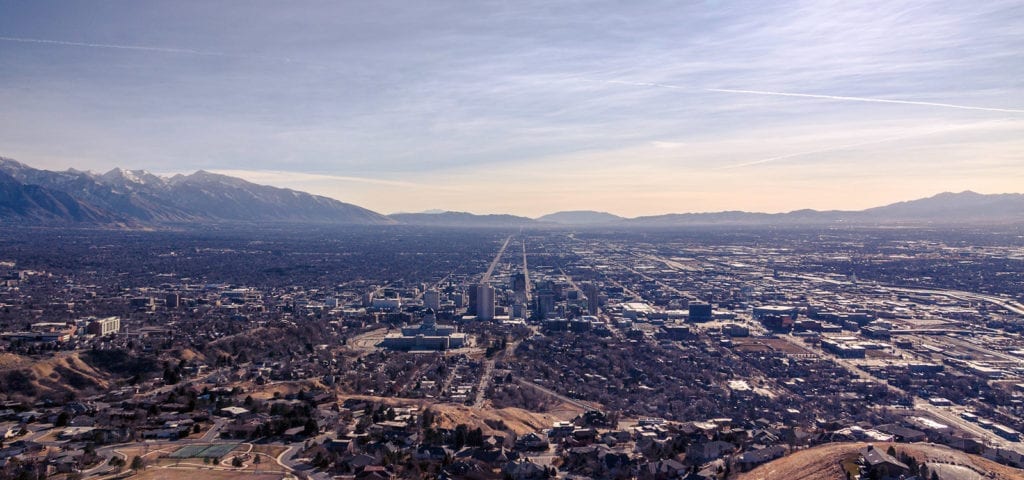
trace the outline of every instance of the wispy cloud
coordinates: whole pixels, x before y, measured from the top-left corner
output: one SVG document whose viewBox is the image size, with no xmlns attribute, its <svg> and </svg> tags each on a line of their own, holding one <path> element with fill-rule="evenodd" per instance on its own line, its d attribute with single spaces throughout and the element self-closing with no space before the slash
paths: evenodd
<svg viewBox="0 0 1024 480">
<path fill-rule="evenodd" d="M 729 170 L 766 164 L 796 158 L 826 153 L 852 150 L 862 147 L 891 143 L 960 131 L 991 131 L 1003 129 L 1020 130 L 1022 126 L 1019 122 L 1008 120 L 996 120 L 994 121 L 981 122 L 944 126 L 946 127 L 919 130 L 908 133 L 851 143 L 831 146 L 810 150 L 769 157 L 756 160 L 721 166 L 719 170 Z"/>
<path fill-rule="evenodd" d="M 603 82 L 609 84 L 677 90 L 691 93 L 708 92 L 770 96 L 805 98 L 835 101 L 841 101 L 894 104 L 935 107 L 1003 113 L 1024 114 L 1024 110 L 1018 109 L 975 106 L 923 101 L 851 96 L 800 93 L 739 89 L 711 88 L 698 88 L 662 83 L 619 80 L 608 80 Z"/>
<path fill-rule="evenodd" d="M 665 210 L 654 198 L 696 209 L 698 190 L 707 200 L 699 208 L 738 208 L 768 182 L 779 206 L 806 207 L 807 185 L 822 185 L 815 195 L 843 207 L 839 197 L 851 170 L 904 196 L 903 183 L 948 177 L 948 188 L 1001 189 L 1020 178 L 965 167 L 996 158 L 1009 170 L 1022 164 L 1021 126 L 982 125 L 968 133 L 932 136 L 929 132 L 981 119 L 1023 120 L 1020 12 L 1020 0 L 907 0 L 730 2 L 593 2 L 584 10 L 570 2 L 530 0 L 508 3 L 441 1 L 409 4 L 328 2 L 315 8 L 297 8 L 282 2 L 259 3 L 242 11 L 214 2 L 186 2 L 135 9 L 132 0 L 108 0 L 41 8 L 36 2 L 12 2 L 0 17 L 0 106 L 0 145 L 23 161 L 51 158 L 53 168 L 173 168 L 233 171 L 250 180 L 315 191 L 384 211 L 442 209 L 535 212 L 565 206 L 649 213 Z"/>
<path fill-rule="evenodd" d="M 1024 110 L 1002 108 L 971 106 L 945 103 L 892 99 L 846 96 L 767 91 L 711 88 L 703 90 L 713 92 L 743 94 L 775 96 L 807 98 L 828 100 L 895 104 L 950 108 L 956 109 L 986 111 L 1004 113 L 1024 114 Z M 655 85 L 651 86 L 666 87 L 663 85 Z"/>
<path fill-rule="evenodd" d="M 216 173 L 243 178 L 250 181 L 277 184 L 323 182 L 338 182 L 357 183 L 398 187 L 427 187 L 428 185 L 405 181 L 366 177 L 334 175 L 272 170 L 219 170 L 211 170 Z"/>
</svg>

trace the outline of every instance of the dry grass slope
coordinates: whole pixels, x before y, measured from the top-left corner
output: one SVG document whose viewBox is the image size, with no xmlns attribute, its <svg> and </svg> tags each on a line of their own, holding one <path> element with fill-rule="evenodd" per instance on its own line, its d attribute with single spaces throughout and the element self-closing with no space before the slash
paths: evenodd
<svg viewBox="0 0 1024 480">
<path fill-rule="evenodd" d="M 110 388 L 114 377 L 109 373 L 98 370 L 84 361 L 78 352 L 65 352 L 41 359 L 10 354 L 0 355 L 0 377 L 3 393 L 10 397 L 22 395 L 27 398 L 40 397 L 58 398 L 67 394 L 75 395 L 105 390 Z"/>
<path fill-rule="evenodd" d="M 866 443 L 840 443 L 825 445 L 801 451 L 761 466 L 751 471 L 737 476 L 738 480 L 784 479 L 789 480 L 829 480 L 845 478 L 840 465 L 841 460 L 857 455 L 857 451 L 869 444 Z M 898 452 L 906 452 L 921 461 L 933 461 L 956 464 L 970 467 L 973 471 L 992 472 L 992 478 L 1006 480 L 1017 480 L 1024 479 L 1024 470 L 1005 466 L 976 455 L 972 455 L 943 446 L 924 443 L 915 444 L 893 444 Z M 875 444 L 881 448 L 888 448 L 888 444 Z"/>
</svg>

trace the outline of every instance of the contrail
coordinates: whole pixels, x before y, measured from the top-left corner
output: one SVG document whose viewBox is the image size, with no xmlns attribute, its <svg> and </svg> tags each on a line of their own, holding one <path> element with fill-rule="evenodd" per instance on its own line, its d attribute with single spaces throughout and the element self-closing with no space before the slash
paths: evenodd
<svg viewBox="0 0 1024 480">
<path fill-rule="evenodd" d="M 708 88 L 693 88 L 669 84 L 646 82 L 637 82 L 617 80 L 608 80 L 603 83 L 660 88 L 696 92 L 704 91 L 709 92 L 791 97 L 819 99 L 825 100 L 896 104 L 947 108 L 1017 114 L 1024 113 L 1024 110 L 973 106 L 933 102 L 865 97 L 813 94 L 736 89 Z"/>
<path fill-rule="evenodd" d="M 722 170 L 733 169 L 752 166 L 803 156 L 838 151 L 870 145 L 905 139 L 914 137 L 919 135 L 910 135 L 912 136 L 892 137 L 870 141 L 861 142 L 796 153 L 782 155 L 751 161 L 719 167 L 718 169 Z"/>
<path fill-rule="evenodd" d="M 45 39 L 0 36 L 0 40 L 12 42 L 67 46 L 112 49 L 141 51 L 167 53 L 222 57 L 234 56 L 222 53 L 190 49 L 146 46 L 94 43 L 66 41 Z"/>
<path fill-rule="evenodd" d="M 657 83 L 641 82 L 636 82 L 616 80 L 608 80 L 603 83 L 626 85 L 637 86 L 653 87 L 670 89 L 683 90 L 689 90 L 693 91 L 694 89 L 686 87 L 674 85 Z"/>
<path fill-rule="evenodd" d="M 226 53 L 213 51 L 168 47 L 82 42 L 34 38 L 0 36 L 0 41 L 49 45 L 122 50 L 163 53 L 172 54 L 245 59 L 305 65 L 320 67 L 328 67 L 326 65 L 294 60 L 284 57 L 271 57 L 256 55 Z"/>
<path fill-rule="evenodd" d="M 733 169 L 764 164 L 797 157 L 850 149 L 865 146 L 890 142 L 914 138 L 970 128 L 973 127 L 968 125 L 956 126 L 907 135 L 893 136 L 880 139 L 854 143 L 801 152 L 782 155 L 751 161 L 719 167 L 718 170 L 722 170 Z"/>
<path fill-rule="evenodd" d="M 798 93 L 749 90 L 706 88 L 705 91 L 727 93 L 793 97 L 821 99 L 827 100 L 848 101 L 867 102 L 939 107 L 960 109 L 1007 113 L 1024 113 L 1024 110 L 971 106 L 943 103 L 865 97 L 843 96 Z M 663 86 L 661 85 L 650 84 L 656 86 Z"/>
</svg>

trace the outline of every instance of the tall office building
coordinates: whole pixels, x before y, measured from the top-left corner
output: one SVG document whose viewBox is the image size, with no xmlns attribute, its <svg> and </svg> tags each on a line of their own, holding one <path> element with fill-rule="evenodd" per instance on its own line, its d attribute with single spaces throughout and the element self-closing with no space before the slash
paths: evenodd
<svg viewBox="0 0 1024 480">
<path fill-rule="evenodd" d="M 516 293 L 524 293 L 526 290 L 526 275 L 522 272 L 518 272 L 512 276 L 512 281 L 513 291 Z"/>
<path fill-rule="evenodd" d="M 426 290 L 423 295 L 423 303 L 425 308 L 429 308 L 436 312 L 440 310 L 440 293 L 436 290 Z"/>
<path fill-rule="evenodd" d="M 599 290 L 596 284 L 592 283 L 589 283 L 584 286 L 584 293 L 587 298 L 588 312 L 591 315 L 597 315 L 599 308 Z"/>
<path fill-rule="evenodd" d="M 165 304 L 167 308 L 175 309 L 180 307 L 180 296 L 176 293 L 171 293 L 166 295 L 165 300 Z"/>
<path fill-rule="evenodd" d="M 467 309 L 466 315 L 477 315 L 478 297 L 478 292 L 481 285 L 472 285 L 468 290 L 467 301 L 466 303 Z"/>
<path fill-rule="evenodd" d="M 549 317 L 555 311 L 556 303 L 556 294 L 550 290 L 545 289 L 539 291 L 533 295 L 534 306 L 533 315 L 535 319 L 544 319 Z"/>
<path fill-rule="evenodd" d="M 489 285 L 478 285 L 476 296 L 476 315 L 479 320 L 493 320 L 495 315 L 495 291 L 493 287 Z"/>
</svg>

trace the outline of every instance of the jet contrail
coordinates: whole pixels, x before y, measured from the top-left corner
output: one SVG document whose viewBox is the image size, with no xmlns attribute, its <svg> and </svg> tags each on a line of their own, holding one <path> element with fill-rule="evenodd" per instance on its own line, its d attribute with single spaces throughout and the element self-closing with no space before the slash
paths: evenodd
<svg viewBox="0 0 1024 480">
<path fill-rule="evenodd" d="M 50 45 L 137 51 L 173 54 L 245 59 L 305 65 L 320 67 L 328 67 L 326 65 L 294 60 L 284 57 L 270 57 L 257 55 L 239 54 L 181 48 L 137 45 L 114 44 L 69 41 L 46 39 L 18 37 L 0 36 L 0 41 Z"/>
<path fill-rule="evenodd" d="M 909 138 L 916 136 L 893 137 L 882 139 L 843 145 L 808 151 L 782 155 L 751 161 L 719 167 L 719 170 L 733 169 L 758 165 L 803 156 L 844 150 L 864 146 Z"/>
<path fill-rule="evenodd" d="M 1024 113 L 1024 110 L 986 107 L 970 106 L 942 103 L 918 101 L 862 97 L 827 95 L 749 90 L 706 88 L 705 91 L 724 93 L 729 93 L 792 97 L 822 99 L 826 100 L 849 101 L 911 105 L 939 107 L 960 109 L 1008 113 Z M 661 86 L 663 85 L 649 84 L 653 86 Z"/>
<path fill-rule="evenodd" d="M 681 90 L 696 90 L 691 88 L 681 86 L 666 84 L 643 82 L 636 82 L 616 80 L 608 80 L 603 83 L 626 85 L 635 86 L 656 87 L 661 88 Z"/>
<path fill-rule="evenodd" d="M 1024 113 L 1024 110 L 1018 109 L 995 108 L 932 102 L 864 97 L 814 94 L 737 89 L 707 88 L 694 88 L 662 83 L 624 81 L 619 80 L 608 80 L 603 83 L 660 88 L 698 92 L 703 91 L 708 92 L 790 97 L 819 99 L 826 100 L 897 104 L 948 108 L 1018 114 Z"/>
<path fill-rule="evenodd" d="M 67 46 L 112 49 L 142 51 L 181 54 L 222 57 L 233 56 L 223 53 L 188 49 L 161 47 L 130 45 L 78 42 L 46 39 L 0 36 L 0 41 Z"/>
<path fill-rule="evenodd" d="M 797 157 L 850 149 L 865 146 L 890 142 L 914 138 L 965 129 L 973 127 L 970 125 L 961 125 L 907 135 L 892 136 L 875 140 L 854 143 L 801 152 L 782 155 L 751 161 L 719 167 L 717 170 L 723 170 L 739 168 L 764 164 Z"/>
</svg>

